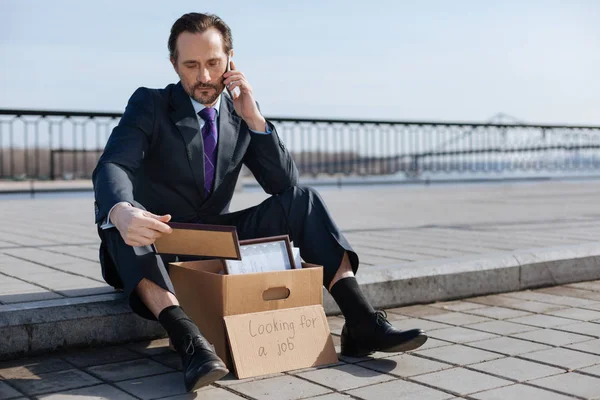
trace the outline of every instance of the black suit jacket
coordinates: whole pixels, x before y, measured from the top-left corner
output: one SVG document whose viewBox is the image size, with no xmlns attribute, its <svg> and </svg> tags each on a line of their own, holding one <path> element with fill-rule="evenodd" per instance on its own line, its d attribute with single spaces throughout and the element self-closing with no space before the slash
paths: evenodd
<svg viewBox="0 0 600 400">
<path fill-rule="evenodd" d="M 298 183 L 298 172 L 293 159 L 280 139 L 274 126 L 267 120 L 272 132 L 269 136 L 251 133 L 245 122 L 235 113 L 232 100 L 227 93 L 223 92 L 219 111 L 217 157 L 213 191 L 207 199 L 204 193 L 204 160 L 203 139 L 195 113 L 189 97 L 179 82 L 160 89 L 139 88 L 134 92 L 118 125 L 113 130 L 92 176 L 95 193 L 95 219 L 98 224 L 103 223 L 112 207 L 118 202 L 125 201 L 159 215 L 170 213 L 174 222 L 190 222 L 201 221 L 203 216 L 227 213 L 241 168 L 246 165 L 266 192 L 270 194 L 276 194 Z M 106 254 L 101 246 L 101 260 L 106 280 Z"/>
</svg>

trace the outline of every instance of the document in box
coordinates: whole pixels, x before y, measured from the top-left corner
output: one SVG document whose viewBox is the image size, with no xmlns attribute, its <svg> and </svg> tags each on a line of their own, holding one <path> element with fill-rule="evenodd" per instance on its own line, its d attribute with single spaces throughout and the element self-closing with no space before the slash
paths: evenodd
<svg viewBox="0 0 600 400">
<path fill-rule="evenodd" d="M 301 262 L 299 249 L 291 247 L 289 240 L 287 236 L 276 237 L 252 240 L 240 242 L 240 250 L 241 260 L 225 260 L 225 269 L 227 274 L 238 274 L 279 271 L 292 269 L 301 266 Z"/>
</svg>

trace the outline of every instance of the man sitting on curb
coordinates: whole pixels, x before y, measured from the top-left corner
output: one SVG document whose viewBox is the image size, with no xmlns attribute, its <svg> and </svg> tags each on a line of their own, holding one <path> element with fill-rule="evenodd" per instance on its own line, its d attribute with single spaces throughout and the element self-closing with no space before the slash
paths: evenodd
<svg viewBox="0 0 600 400">
<path fill-rule="evenodd" d="M 229 371 L 196 326 L 180 307 L 168 273 L 168 263 L 175 258 L 157 255 L 153 246 L 155 239 L 171 232 L 168 221 L 235 226 L 240 240 L 288 234 L 304 260 L 324 267 L 324 283 L 343 313 L 345 321 L 341 336 L 342 355 L 360 357 L 376 351 L 393 352 L 412 350 L 422 345 L 428 339 L 420 329 L 401 331 L 392 327 L 382 312 L 375 311 L 362 293 L 354 276 L 359 266 L 358 257 L 334 222 L 320 196 L 311 188 L 299 186 L 296 165 L 278 135 L 275 126 L 261 115 L 248 80 L 232 61 L 228 72 L 228 61 L 233 55 L 232 35 L 228 26 L 218 16 L 194 13 L 180 17 L 172 27 L 168 43 L 171 62 L 181 81 L 161 89 L 140 88 L 134 92 L 117 127 L 113 130 L 93 175 L 97 223 L 101 240 L 100 256 L 104 279 L 112 286 L 125 289 L 132 311 L 146 318 L 159 320 L 182 359 L 186 389 L 191 392 L 224 376 Z M 228 209 L 242 165 L 247 166 L 270 197 L 259 205 L 231 214 Z"/>
</svg>

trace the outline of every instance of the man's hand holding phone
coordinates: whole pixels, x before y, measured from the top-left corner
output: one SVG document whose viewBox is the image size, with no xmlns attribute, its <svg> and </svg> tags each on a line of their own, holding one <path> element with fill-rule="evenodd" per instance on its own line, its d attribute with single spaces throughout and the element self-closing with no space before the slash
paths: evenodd
<svg viewBox="0 0 600 400">
<path fill-rule="evenodd" d="M 233 100 L 235 110 L 240 117 L 245 121 L 251 130 L 260 131 L 264 131 L 266 126 L 266 121 L 260 112 L 253 97 L 252 88 L 243 73 L 237 70 L 233 61 L 228 57 L 228 67 L 226 71 L 223 75 L 225 86 L 229 92 Z"/>
</svg>

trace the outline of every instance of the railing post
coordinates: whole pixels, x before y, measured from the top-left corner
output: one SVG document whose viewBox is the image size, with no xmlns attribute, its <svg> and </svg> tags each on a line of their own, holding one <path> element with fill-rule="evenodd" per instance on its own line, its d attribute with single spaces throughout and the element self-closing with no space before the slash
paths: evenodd
<svg viewBox="0 0 600 400">
<path fill-rule="evenodd" d="M 50 180 L 55 180 L 55 169 L 54 154 L 54 150 L 52 149 L 50 149 Z"/>
</svg>

